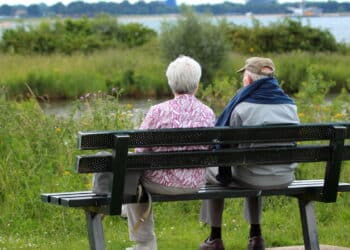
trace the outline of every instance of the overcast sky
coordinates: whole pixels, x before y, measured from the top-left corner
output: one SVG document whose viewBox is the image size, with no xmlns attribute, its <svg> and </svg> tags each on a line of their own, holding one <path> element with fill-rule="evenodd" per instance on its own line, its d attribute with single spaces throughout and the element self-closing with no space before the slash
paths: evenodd
<svg viewBox="0 0 350 250">
<path fill-rule="evenodd" d="M 61 2 L 66 5 L 67 4 L 71 2 L 73 2 L 73 0 L 10 0 L 12 1 L 6 0 L 0 0 L 0 5 L 6 4 L 13 5 L 19 4 L 28 5 L 33 4 L 44 3 L 50 6 L 58 2 Z M 224 2 L 226 0 L 181 0 L 177 0 L 178 5 L 179 4 L 183 3 L 191 5 L 195 4 L 199 4 L 210 3 L 215 4 Z M 83 0 L 83 1 L 88 3 L 105 2 L 121 2 L 124 0 L 108 0 L 104 1 L 100 0 Z M 230 2 L 235 3 L 243 3 L 246 1 L 244 0 L 227 0 L 226 1 Z M 280 3 L 289 2 L 300 2 L 297 0 L 279 0 Z M 130 3 L 134 3 L 140 1 L 138 0 L 129 0 Z M 338 0 L 338 2 L 350 2 L 350 0 Z M 149 2 L 152 0 L 145 0 L 145 2 Z M 317 1 L 323 1 L 321 0 L 314 0 Z M 308 0 L 309 3 L 310 0 Z M 327 0 L 322 0 L 325 1 Z"/>
</svg>

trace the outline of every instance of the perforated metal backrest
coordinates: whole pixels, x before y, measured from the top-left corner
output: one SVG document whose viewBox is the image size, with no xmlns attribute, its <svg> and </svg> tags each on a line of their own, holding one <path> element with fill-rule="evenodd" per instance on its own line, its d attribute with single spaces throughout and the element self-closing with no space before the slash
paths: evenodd
<svg viewBox="0 0 350 250">
<path fill-rule="evenodd" d="M 78 147 L 83 150 L 95 149 L 99 150 L 113 148 L 114 135 L 118 135 L 126 134 L 130 136 L 129 148 L 138 147 L 171 146 L 194 145 L 211 145 L 220 143 L 225 144 L 230 144 L 268 142 L 299 141 L 322 140 L 329 140 L 331 136 L 331 128 L 336 125 L 344 126 L 350 129 L 350 123 L 340 123 L 338 124 L 322 124 L 284 125 L 278 125 L 262 127 L 245 127 L 233 128 L 229 127 L 219 128 L 203 128 L 199 130 L 196 128 L 148 130 L 110 131 L 88 132 L 79 132 L 78 141 Z M 350 139 L 350 132 L 348 132 L 346 138 Z"/>
<path fill-rule="evenodd" d="M 99 150 L 108 148 L 112 150 L 110 154 L 96 154 L 78 157 L 77 166 L 78 173 L 114 172 L 115 177 L 111 203 L 115 209 L 120 209 L 122 202 L 124 178 L 126 172 L 130 170 L 151 170 L 171 168 L 192 168 L 218 166 L 240 165 L 244 166 L 265 164 L 269 165 L 296 162 L 316 162 L 323 161 L 328 163 L 325 172 L 325 186 L 322 193 L 317 194 L 315 199 L 326 201 L 332 201 L 336 198 L 337 186 L 339 181 L 340 165 L 343 160 L 350 160 L 350 145 L 343 146 L 345 138 L 350 138 L 350 123 L 346 124 L 326 124 L 280 125 L 262 127 L 220 128 L 170 129 L 154 130 L 146 130 L 91 132 L 79 134 L 79 147 L 84 150 L 89 149 Z M 181 151 L 132 153 L 127 151 L 137 147 L 143 147 L 205 145 L 220 145 L 250 143 L 273 143 L 279 143 L 278 146 L 243 148 L 231 147 L 218 150 L 209 149 L 204 151 Z M 293 147 L 286 145 L 282 142 L 303 142 L 306 141 L 325 141 L 324 144 L 317 143 L 299 144 Z"/>
<path fill-rule="evenodd" d="M 121 135 L 128 133 L 129 140 L 128 145 L 129 150 L 135 147 L 158 146 L 217 144 L 234 144 L 252 142 L 275 142 L 292 141 L 297 142 L 315 140 L 326 140 L 325 145 L 308 145 L 304 146 L 300 145 L 294 148 L 282 146 L 267 148 L 240 149 L 234 148 L 226 149 L 219 152 L 210 150 L 205 152 L 198 151 L 196 152 L 183 152 L 145 153 L 137 154 L 129 153 L 127 162 L 128 168 L 139 169 L 153 169 L 182 167 L 196 167 L 239 164 L 275 164 L 292 162 L 306 162 L 329 161 L 331 156 L 330 153 L 329 143 L 333 136 L 335 124 L 305 124 L 303 125 L 256 127 L 228 128 L 177 129 L 170 129 L 143 131 L 139 130 L 127 131 L 116 131 L 98 132 L 80 133 L 80 147 L 83 149 L 100 149 L 111 148 L 110 141 L 114 136 Z M 77 166 L 78 172 L 82 173 L 111 171 L 112 159 L 112 154 L 106 154 L 104 155 L 91 155 L 78 157 Z M 342 160 L 346 160 L 350 158 L 350 153 L 349 145 L 346 145 L 342 155 Z M 347 123 L 345 126 L 349 132 L 350 123 Z M 350 138 L 350 134 L 348 131 L 344 137 Z"/>
</svg>

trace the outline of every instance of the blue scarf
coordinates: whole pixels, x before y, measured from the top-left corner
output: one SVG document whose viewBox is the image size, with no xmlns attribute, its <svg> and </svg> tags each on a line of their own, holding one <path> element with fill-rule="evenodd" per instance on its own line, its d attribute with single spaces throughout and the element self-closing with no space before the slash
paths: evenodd
<svg viewBox="0 0 350 250">
<path fill-rule="evenodd" d="M 277 79 L 272 77 L 264 78 L 256 81 L 240 89 L 227 105 L 224 110 L 221 114 L 216 122 L 215 126 L 218 127 L 225 126 L 229 126 L 231 114 L 235 107 L 240 103 L 244 101 L 245 102 L 260 104 L 296 104 L 279 86 Z"/>
<path fill-rule="evenodd" d="M 225 126 L 229 126 L 231 115 L 232 112 L 237 105 L 242 102 L 246 102 L 260 104 L 295 104 L 293 100 L 286 94 L 284 92 L 279 86 L 277 79 L 270 77 L 272 78 L 265 78 L 255 81 L 239 90 L 235 96 L 231 100 L 225 108 L 221 115 L 219 117 L 215 125 L 217 127 Z M 230 167 L 219 167 L 218 174 L 216 177 L 217 180 L 223 184 L 226 185 L 231 182 L 232 178 L 232 173 Z M 223 148 L 227 145 L 215 145 L 214 148 L 219 149 Z"/>
</svg>

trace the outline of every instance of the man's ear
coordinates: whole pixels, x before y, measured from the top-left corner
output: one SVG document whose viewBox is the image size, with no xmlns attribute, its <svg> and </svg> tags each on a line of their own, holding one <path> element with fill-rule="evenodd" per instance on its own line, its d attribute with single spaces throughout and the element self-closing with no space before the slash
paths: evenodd
<svg viewBox="0 0 350 250">
<path fill-rule="evenodd" d="M 249 84 L 253 82 L 254 81 L 252 77 L 249 75 L 248 74 L 248 78 Z"/>
<path fill-rule="evenodd" d="M 261 70 L 262 73 L 266 75 L 270 75 L 273 74 L 274 71 L 272 71 L 274 70 L 269 67 L 263 67 Z"/>
</svg>

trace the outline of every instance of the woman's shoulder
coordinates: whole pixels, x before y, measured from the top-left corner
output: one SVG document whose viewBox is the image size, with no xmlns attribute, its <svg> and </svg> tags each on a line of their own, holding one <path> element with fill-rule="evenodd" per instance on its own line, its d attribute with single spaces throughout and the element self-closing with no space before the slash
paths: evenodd
<svg viewBox="0 0 350 250">
<path fill-rule="evenodd" d="M 197 99 L 198 103 L 202 109 L 206 110 L 207 112 L 211 113 L 215 114 L 214 113 L 213 109 L 201 101 Z"/>
<path fill-rule="evenodd" d="M 166 100 L 164 101 L 163 101 L 159 103 L 152 105 L 149 109 L 148 113 L 155 113 L 165 110 L 169 108 L 170 102 L 172 100 Z"/>
</svg>

